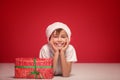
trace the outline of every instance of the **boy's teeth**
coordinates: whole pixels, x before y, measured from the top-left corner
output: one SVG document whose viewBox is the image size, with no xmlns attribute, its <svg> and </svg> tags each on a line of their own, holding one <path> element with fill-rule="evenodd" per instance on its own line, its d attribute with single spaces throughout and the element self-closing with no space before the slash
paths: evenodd
<svg viewBox="0 0 120 80">
<path fill-rule="evenodd" d="M 57 44 L 57 46 L 61 47 L 63 45 L 61 44 Z"/>
<path fill-rule="evenodd" d="M 58 46 L 63 46 L 60 44 L 58 44 Z"/>
</svg>

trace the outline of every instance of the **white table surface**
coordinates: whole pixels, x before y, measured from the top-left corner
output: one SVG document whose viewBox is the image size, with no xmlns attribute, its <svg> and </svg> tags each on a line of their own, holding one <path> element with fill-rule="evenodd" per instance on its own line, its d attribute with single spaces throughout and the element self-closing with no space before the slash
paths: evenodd
<svg viewBox="0 0 120 80">
<path fill-rule="evenodd" d="M 69 77 L 55 76 L 52 80 L 120 80 L 120 63 L 74 63 L 72 67 L 72 69 L 71 76 Z M 14 63 L 0 63 L 0 80 L 41 80 L 39 79 L 22 79 L 14 78 Z M 44 80 L 49 80 L 51 79 L 41 79 Z"/>
</svg>

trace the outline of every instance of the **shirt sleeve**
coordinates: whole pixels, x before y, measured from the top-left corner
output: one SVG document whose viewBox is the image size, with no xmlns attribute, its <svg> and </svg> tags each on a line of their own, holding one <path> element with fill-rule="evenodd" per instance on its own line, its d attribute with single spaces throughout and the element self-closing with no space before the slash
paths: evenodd
<svg viewBox="0 0 120 80">
<path fill-rule="evenodd" d="M 44 55 L 45 51 L 43 47 L 42 47 L 39 53 L 39 58 L 44 58 L 46 56 Z"/>
<path fill-rule="evenodd" d="M 48 45 L 46 45 L 48 44 L 44 45 L 41 49 L 39 53 L 39 58 L 50 58 L 50 53 Z"/>
<path fill-rule="evenodd" d="M 46 46 L 44 45 L 41 49 L 39 53 L 39 58 L 48 58 L 48 56 L 46 50 Z"/>
<path fill-rule="evenodd" d="M 76 62 L 77 60 L 76 52 L 75 48 L 71 45 L 70 44 L 66 52 L 66 58 L 67 62 Z"/>
</svg>

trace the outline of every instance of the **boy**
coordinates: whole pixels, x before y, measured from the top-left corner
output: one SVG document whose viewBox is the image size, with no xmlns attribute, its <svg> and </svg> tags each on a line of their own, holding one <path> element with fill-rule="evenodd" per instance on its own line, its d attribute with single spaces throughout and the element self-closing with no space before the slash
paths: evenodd
<svg viewBox="0 0 120 80">
<path fill-rule="evenodd" d="M 76 62 L 77 60 L 76 56 L 76 52 L 73 46 L 69 44 L 70 42 L 71 32 L 67 25 L 63 23 L 59 22 L 56 22 L 52 24 L 47 27 L 46 32 L 48 43 L 49 44 L 45 44 L 41 49 L 39 55 L 40 53 L 39 57 L 42 58 L 53 58 L 53 67 L 54 73 L 55 75 L 59 75 L 62 74 L 62 76 L 67 77 L 70 75 L 71 70 L 72 62 Z"/>
</svg>

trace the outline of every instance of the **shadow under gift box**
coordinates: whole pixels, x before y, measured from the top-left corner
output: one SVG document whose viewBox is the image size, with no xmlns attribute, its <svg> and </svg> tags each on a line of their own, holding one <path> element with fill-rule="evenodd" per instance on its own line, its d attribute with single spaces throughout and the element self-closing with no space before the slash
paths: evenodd
<svg viewBox="0 0 120 80">
<path fill-rule="evenodd" d="M 54 75 L 53 72 L 53 59 L 51 58 L 16 58 L 15 61 L 15 78 L 28 78 L 43 79 L 52 79 Z"/>
</svg>

